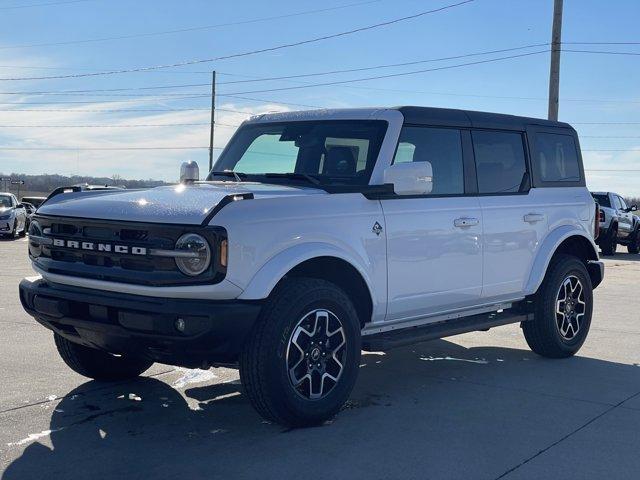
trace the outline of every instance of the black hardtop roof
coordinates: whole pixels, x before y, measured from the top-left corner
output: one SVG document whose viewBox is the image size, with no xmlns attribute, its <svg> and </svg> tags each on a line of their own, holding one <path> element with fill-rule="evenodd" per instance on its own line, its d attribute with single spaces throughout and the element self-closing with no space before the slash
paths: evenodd
<svg viewBox="0 0 640 480">
<path fill-rule="evenodd" d="M 524 131 L 527 126 L 533 125 L 547 127 L 556 127 L 574 129 L 567 123 L 542 119 L 495 113 L 441 108 L 410 106 L 394 107 L 403 114 L 407 124 L 477 128 L 484 128 L 503 129 Z"/>
</svg>

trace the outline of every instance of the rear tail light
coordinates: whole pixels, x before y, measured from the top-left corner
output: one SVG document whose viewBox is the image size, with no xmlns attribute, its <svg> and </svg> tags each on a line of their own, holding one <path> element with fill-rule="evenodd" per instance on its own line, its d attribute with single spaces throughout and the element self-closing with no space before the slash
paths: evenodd
<svg viewBox="0 0 640 480">
<path fill-rule="evenodd" d="M 604 221 L 604 212 L 600 210 L 599 206 L 596 202 L 595 207 L 594 224 L 593 229 L 594 227 L 593 235 L 594 233 L 594 240 L 598 238 L 599 234 L 599 223 L 600 221 Z"/>
</svg>

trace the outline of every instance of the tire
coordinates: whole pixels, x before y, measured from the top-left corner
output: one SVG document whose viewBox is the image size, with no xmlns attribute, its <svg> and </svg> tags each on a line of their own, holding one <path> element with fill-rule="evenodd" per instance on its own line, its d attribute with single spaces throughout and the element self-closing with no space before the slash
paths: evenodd
<svg viewBox="0 0 640 480">
<path fill-rule="evenodd" d="M 636 228 L 630 240 L 630 242 L 627 246 L 627 249 L 630 254 L 638 254 L 640 251 L 640 227 Z"/>
<path fill-rule="evenodd" d="M 603 241 L 601 245 L 602 254 L 609 256 L 616 254 L 617 244 L 617 228 L 613 228 L 610 233 Z"/>
<path fill-rule="evenodd" d="M 522 323 L 524 336 L 531 350 L 542 356 L 552 358 L 565 358 L 573 355 L 579 350 L 586 339 L 590 326 L 593 307 L 593 291 L 591 281 L 584 263 L 576 257 L 564 254 L 560 254 L 555 256 L 547 271 L 545 278 L 536 295 L 534 315 L 534 319 Z M 571 296 L 571 302 L 562 302 L 562 297 L 568 298 L 567 293 Z M 570 312 L 558 314 L 557 310 Z M 579 281 L 580 292 L 576 285 Z"/>
<path fill-rule="evenodd" d="M 55 343 L 58 351 L 64 362 L 73 370 L 81 375 L 97 380 L 112 381 L 131 379 L 137 377 L 151 366 L 154 362 L 148 359 L 128 356 L 115 356 L 103 351 L 76 344 L 55 333 L 54 335 Z"/>
<path fill-rule="evenodd" d="M 14 223 L 13 228 L 10 234 L 10 238 L 14 239 L 18 236 L 17 227 L 17 219 L 14 219 Z"/>
<path fill-rule="evenodd" d="M 361 344 L 360 323 L 355 309 L 351 301 L 339 287 L 324 280 L 305 278 L 289 279 L 273 293 L 265 306 L 240 355 L 240 376 L 247 395 L 254 408 L 266 419 L 290 427 L 302 427 L 320 424 L 336 415 L 352 391 L 359 369 Z"/>
</svg>

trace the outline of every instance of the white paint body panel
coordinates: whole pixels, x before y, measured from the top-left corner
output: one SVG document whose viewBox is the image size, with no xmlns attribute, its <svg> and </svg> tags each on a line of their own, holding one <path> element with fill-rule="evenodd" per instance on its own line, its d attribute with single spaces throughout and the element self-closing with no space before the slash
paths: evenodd
<svg viewBox="0 0 640 480">
<path fill-rule="evenodd" d="M 382 201 L 385 218 L 388 249 L 388 320 L 393 320 L 423 316 L 445 308 L 456 308 L 473 305 L 480 298 L 482 289 L 482 231 L 480 206 L 477 197 L 452 197 L 448 198 L 402 198 Z M 475 226 L 459 227 L 454 226 L 455 219 L 474 218 L 478 222 Z"/>
</svg>

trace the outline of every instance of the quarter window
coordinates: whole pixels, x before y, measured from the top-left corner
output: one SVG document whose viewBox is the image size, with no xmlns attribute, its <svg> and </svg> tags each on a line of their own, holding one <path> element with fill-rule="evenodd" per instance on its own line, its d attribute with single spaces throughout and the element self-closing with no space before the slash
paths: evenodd
<svg viewBox="0 0 640 480">
<path fill-rule="evenodd" d="M 535 136 L 535 150 L 534 165 L 539 178 L 543 182 L 575 182 L 581 180 L 579 164 L 575 142 L 573 137 L 569 135 L 546 133 L 537 133 Z"/>
<path fill-rule="evenodd" d="M 427 161 L 431 163 L 433 171 L 433 188 L 430 195 L 448 195 L 464 193 L 464 176 L 462 148 L 460 131 L 456 129 L 417 127 L 404 127 L 401 133 L 397 150 L 394 159 L 394 163 L 415 162 L 422 162 Z"/>
<path fill-rule="evenodd" d="M 522 135 L 518 133 L 485 131 L 473 131 L 472 135 L 476 166 L 479 194 L 511 193 L 519 192 L 526 187 L 526 165 Z"/>
</svg>

